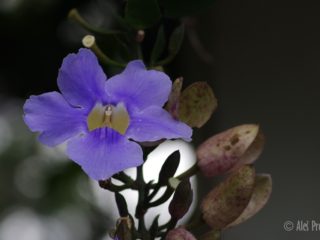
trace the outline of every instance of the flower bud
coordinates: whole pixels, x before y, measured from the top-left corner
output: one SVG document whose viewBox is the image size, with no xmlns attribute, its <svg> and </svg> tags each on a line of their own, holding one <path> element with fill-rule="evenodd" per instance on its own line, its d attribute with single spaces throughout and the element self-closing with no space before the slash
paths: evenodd
<svg viewBox="0 0 320 240">
<path fill-rule="evenodd" d="M 226 227 L 232 227 L 242 223 L 246 221 L 250 218 L 256 214 L 265 206 L 269 199 L 272 191 L 272 179 L 270 175 L 268 174 L 259 174 L 256 176 L 254 189 L 249 203 L 245 209 L 239 217 L 233 222 Z"/>
<path fill-rule="evenodd" d="M 142 43 L 145 37 L 145 31 L 143 30 L 138 30 L 136 36 L 136 40 L 138 43 Z"/>
<path fill-rule="evenodd" d="M 191 184 L 189 179 L 185 179 L 179 184 L 169 205 L 169 212 L 172 218 L 176 220 L 178 220 L 182 218 L 188 211 L 192 203 L 193 199 L 193 192 L 191 188 Z"/>
<path fill-rule="evenodd" d="M 166 240 L 196 240 L 196 239 L 190 232 L 185 229 L 181 227 L 174 229 L 170 231 L 169 232 L 166 237 Z"/>
<path fill-rule="evenodd" d="M 208 83 L 201 81 L 192 84 L 185 89 L 181 94 L 179 99 L 178 112 L 179 120 L 184 122 L 190 126 L 199 128 L 203 126 L 210 118 L 213 113 L 217 107 L 217 100 L 214 95 L 213 91 Z"/>
<path fill-rule="evenodd" d="M 123 240 L 132 240 L 133 238 L 132 230 L 133 228 L 133 224 L 131 219 L 128 215 L 127 217 L 122 217 L 117 220 L 117 224 L 115 234 L 114 239 Z"/>
<path fill-rule="evenodd" d="M 166 109 L 175 119 L 179 119 L 178 113 L 179 105 L 179 100 L 183 83 L 183 77 L 178 77 L 173 83 L 171 93 L 170 93 L 168 101 L 165 107 Z"/>
<path fill-rule="evenodd" d="M 207 177 L 211 177 L 223 174 L 242 165 L 253 163 L 259 156 L 263 150 L 264 140 L 262 133 L 259 132 L 259 126 L 254 124 L 246 124 L 235 127 L 213 136 L 200 145 L 197 150 L 197 164 L 202 173 Z"/>
<path fill-rule="evenodd" d="M 248 204 L 251 198 L 253 192 L 255 181 L 255 171 L 252 166 L 244 165 L 238 169 L 225 180 L 207 194 L 203 200 L 200 207 L 203 217 L 204 221 L 211 227 L 215 229 L 222 229 L 224 228 L 238 218 L 244 210 Z"/>
</svg>

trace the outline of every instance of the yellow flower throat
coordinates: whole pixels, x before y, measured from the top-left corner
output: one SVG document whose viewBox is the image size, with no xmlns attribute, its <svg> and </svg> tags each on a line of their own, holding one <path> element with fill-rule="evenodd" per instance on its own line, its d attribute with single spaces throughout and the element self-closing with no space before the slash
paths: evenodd
<svg viewBox="0 0 320 240">
<path fill-rule="evenodd" d="M 92 131 L 99 128 L 107 127 L 111 128 L 116 131 L 123 135 L 125 133 L 129 126 L 130 121 L 130 117 L 124 104 L 119 102 L 116 106 L 110 105 L 103 106 L 101 103 L 97 103 L 93 109 L 91 111 L 87 118 L 87 124 L 89 131 Z"/>
</svg>

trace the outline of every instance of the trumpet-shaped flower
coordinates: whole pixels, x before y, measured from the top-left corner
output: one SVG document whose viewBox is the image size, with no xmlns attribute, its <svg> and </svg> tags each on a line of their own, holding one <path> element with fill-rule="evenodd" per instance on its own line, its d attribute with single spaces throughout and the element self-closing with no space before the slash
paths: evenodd
<svg viewBox="0 0 320 240">
<path fill-rule="evenodd" d="M 189 141 L 193 130 L 185 124 L 174 119 L 162 107 L 168 99 L 172 84 L 169 78 L 165 73 L 153 70 L 147 70 L 141 60 L 131 61 L 122 73 L 107 79 L 94 54 L 89 49 L 80 49 L 77 54 L 69 54 L 64 60 L 60 69 L 57 82 L 60 92 L 50 92 L 37 96 L 31 96 L 24 105 L 24 119 L 29 128 L 35 132 L 39 132 L 39 142 L 49 146 L 54 146 L 67 141 L 67 155 L 75 162 L 92 178 L 98 180 L 104 180 L 116 173 L 131 167 L 140 166 L 143 162 L 143 155 L 141 147 L 137 142 L 156 141 L 162 139 L 182 138 Z"/>
</svg>

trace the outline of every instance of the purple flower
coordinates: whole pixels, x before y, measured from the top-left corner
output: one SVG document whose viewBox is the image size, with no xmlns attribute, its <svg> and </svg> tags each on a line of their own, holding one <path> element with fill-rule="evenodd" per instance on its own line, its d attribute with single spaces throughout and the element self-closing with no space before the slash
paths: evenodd
<svg viewBox="0 0 320 240">
<path fill-rule="evenodd" d="M 52 146 L 68 141 L 67 150 L 67 155 L 75 162 L 92 178 L 98 180 L 107 179 L 116 173 L 131 167 L 143 164 L 143 154 L 140 145 L 135 142 L 156 141 L 162 139 L 182 138 L 188 141 L 192 134 L 192 129 L 184 123 L 175 120 L 162 107 L 167 100 L 171 89 L 171 81 L 165 73 L 153 70 L 146 70 L 143 62 L 139 60 L 131 61 L 123 72 L 106 81 L 106 77 L 94 54 L 89 49 L 80 49 L 78 53 L 68 55 L 64 60 L 60 69 L 57 82 L 61 93 L 55 92 L 50 92 L 37 96 L 31 96 L 24 105 L 24 119 L 29 128 L 35 132 L 40 132 L 39 141 L 45 145 Z"/>
</svg>

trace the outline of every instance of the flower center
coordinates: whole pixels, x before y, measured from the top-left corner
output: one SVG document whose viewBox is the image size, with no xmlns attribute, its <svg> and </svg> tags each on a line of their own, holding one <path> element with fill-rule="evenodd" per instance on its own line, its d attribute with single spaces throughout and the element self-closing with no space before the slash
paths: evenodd
<svg viewBox="0 0 320 240">
<path fill-rule="evenodd" d="M 93 109 L 91 111 L 87 118 L 87 124 L 89 131 L 92 131 L 99 128 L 108 127 L 113 129 L 123 135 L 126 131 L 129 126 L 130 121 L 130 117 L 128 113 L 126 108 L 123 103 L 118 103 L 116 106 L 110 105 L 103 106 L 101 103 L 97 103 Z"/>
</svg>

